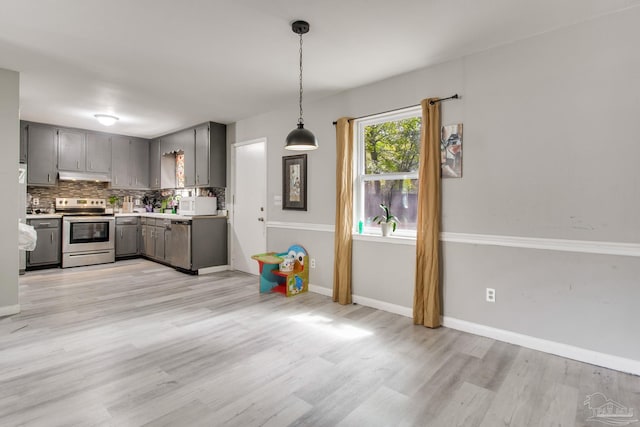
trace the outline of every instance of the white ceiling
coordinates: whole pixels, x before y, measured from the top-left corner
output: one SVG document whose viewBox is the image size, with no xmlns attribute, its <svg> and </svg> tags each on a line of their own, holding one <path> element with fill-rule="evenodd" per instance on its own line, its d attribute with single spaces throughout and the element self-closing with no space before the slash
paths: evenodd
<svg viewBox="0 0 640 427">
<path fill-rule="evenodd" d="M 309 21 L 312 30 L 304 37 L 304 74 L 305 100 L 314 99 L 484 49 L 587 20 L 600 15 L 640 5 L 640 0 L 215 0 L 0 0 L 0 67 L 21 72 L 21 119 L 148 137 L 152 137 L 207 120 L 227 123 L 282 107 L 297 104 L 298 66 L 298 36 L 291 31 L 290 23 L 298 18 Z M 110 128 L 101 127 L 92 116 L 96 113 L 116 114 L 121 120 Z"/>
</svg>

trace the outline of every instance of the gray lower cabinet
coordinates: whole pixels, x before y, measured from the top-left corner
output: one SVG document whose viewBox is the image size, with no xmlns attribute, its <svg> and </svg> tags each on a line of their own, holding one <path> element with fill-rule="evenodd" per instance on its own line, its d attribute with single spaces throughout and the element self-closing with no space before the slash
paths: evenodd
<svg viewBox="0 0 640 427">
<path fill-rule="evenodd" d="M 217 266 L 227 265 L 227 225 L 226 218 L 206 217 L 194 217 L 190 220 L 175 220 L 171 227 L 171 246 L 172 252 L 170 262 L 172 266 L 185 270 L 196 272 L 200 269 Z"/>
<path fill-rule="evenodd" d="M 228 265 L 227 244 L 227 222 L 225 217 L 193 217 L 189 220 L 184 220 L 161 218 L 118 216 L 116 220 L 116 257 L 120 258 L 141 255 L 153 260 L 173 266 L 185 271 L 196 272 L 200 269 L 211 267 Z"/>
<path fill-rule="evenodd" d="M 141 232 L 140 237 L 141 245 L 141 249 L 140 253 L 145 256 L 154 260 L 162 262 L 169 262 L 171 240 L 170 219 L 164 219 L 141 217 Z"/>
<path fill-rule="evenodd" d="M 155 226 L 153 234 L 155 242 L 154 245 L 154 253 L 153 257 L 158 260 L 165 261 L 165 230 L 164 226 Z"/>
<path fill-rule="evenodd" d="M 227 222 L 226 217 L 193 217 L 191 234 L 192 238 L 191 247 L 191 270 L 196 271 L 199 269 L 216 266 L 227 265 L 228 261 L 227 237 Z"/>
<path fill-rule="evenodd" d="M 115 253 L 116 257 L 128 257 L 140 254 L 139 241 L 139 217 L 117 217 L 116 219 L 115 234 Z"/>
<path fill-rule="evenodd" d="M 142 233 L 141 237 L 142 245 L 142 254 L 149 257 L 155 257 L 155 240 L 154 236 L 155 232 L 155 219 L 151 218 L 141 218 L 142 222 L 141 229 L 142 227 Z"/>
<path fill-rule="evenodd" d="M 36 247 L 33 251 L 27 252 L 26 268 L 41 266 L 59 265 L 61 260 L 61 220 L 55 219 L 31 219 L 26 222 L 35 228 L 37 235 L 37 242 Z"/>
</svg>

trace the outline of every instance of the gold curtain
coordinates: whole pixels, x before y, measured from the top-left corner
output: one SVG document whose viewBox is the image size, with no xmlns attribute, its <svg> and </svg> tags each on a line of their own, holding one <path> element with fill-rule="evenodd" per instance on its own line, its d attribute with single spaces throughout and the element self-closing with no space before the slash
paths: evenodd
<svg viewBox="0 0 640 427">
<path fill-rule="evenodd" d="M 439 240 L 441 216 L 440 199 L 440 183 L 441 177 L 440 166 L 440 130 L 441 126 L 440 103 L 429 104 L 432 99 L 426 99 L 421 102 L 422 110 L 421 143 L 419 173 L 416 255 L 416 270 L 413 315 L 414 323 L 437 329 L 440 325 L 440 301 Z"/>
<path fill-rule="evenodd" d="M 336 125 L 336 200 L 334 269 L 333 300 L 343 305 L 352 303 L 351 286 L 352 252 L 353 210 L 353 127 L 351 118 L 339 118 Z"/>
</svg>

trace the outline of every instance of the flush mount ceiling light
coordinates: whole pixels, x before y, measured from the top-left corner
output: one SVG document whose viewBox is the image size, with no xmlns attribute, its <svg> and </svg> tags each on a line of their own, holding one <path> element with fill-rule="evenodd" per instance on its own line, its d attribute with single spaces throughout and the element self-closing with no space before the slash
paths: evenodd
<svg viewBox="0 0 640 427">
<path fill-rule="evenodd" d="M 309 30 L 309 24 L 305 21 L 296 21 L 292 23 L 292 31 L 299 35 L 300 42 L 299 55 L 299 110 L 300 114 L 297 127 L 287 135 L 285 149 L 289 150 L 300 151 L 313 150 L 318 148 L 317 138 L 315 136 L 312 132 L 304 128 L 302 103 L 303 91 L 302 73 L 303 67 L 302 55 L 303 51 L 303 44 L 302 35 L 307 33 Z"/>
<path fill-rule="evenodd" d="M 114 124 L 115 122 L 119 120 L 119 118 L 115 116 L 111 115 L 101 114 L 95 114 L 94 116 L 99 122 L 100 123 L 105 126 L 110 126 Z"/>
</svg>

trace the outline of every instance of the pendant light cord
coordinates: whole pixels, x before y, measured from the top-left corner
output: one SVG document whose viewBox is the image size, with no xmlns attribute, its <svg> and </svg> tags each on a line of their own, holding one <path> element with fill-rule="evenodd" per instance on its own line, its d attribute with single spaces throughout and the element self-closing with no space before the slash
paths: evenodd
<svg viewBox="0 0 640 427">
<path fill-rule="evenodd" d="M 299 78 L 299 109 L 300 113 L 299 120 L 298 124 L 303 124 L 303 109 L 302 105 L 303 91 L 303 38 L 301 33 L 300 36 L 299 63 L 299 71 L 300 69 Z"/>
</svg>

